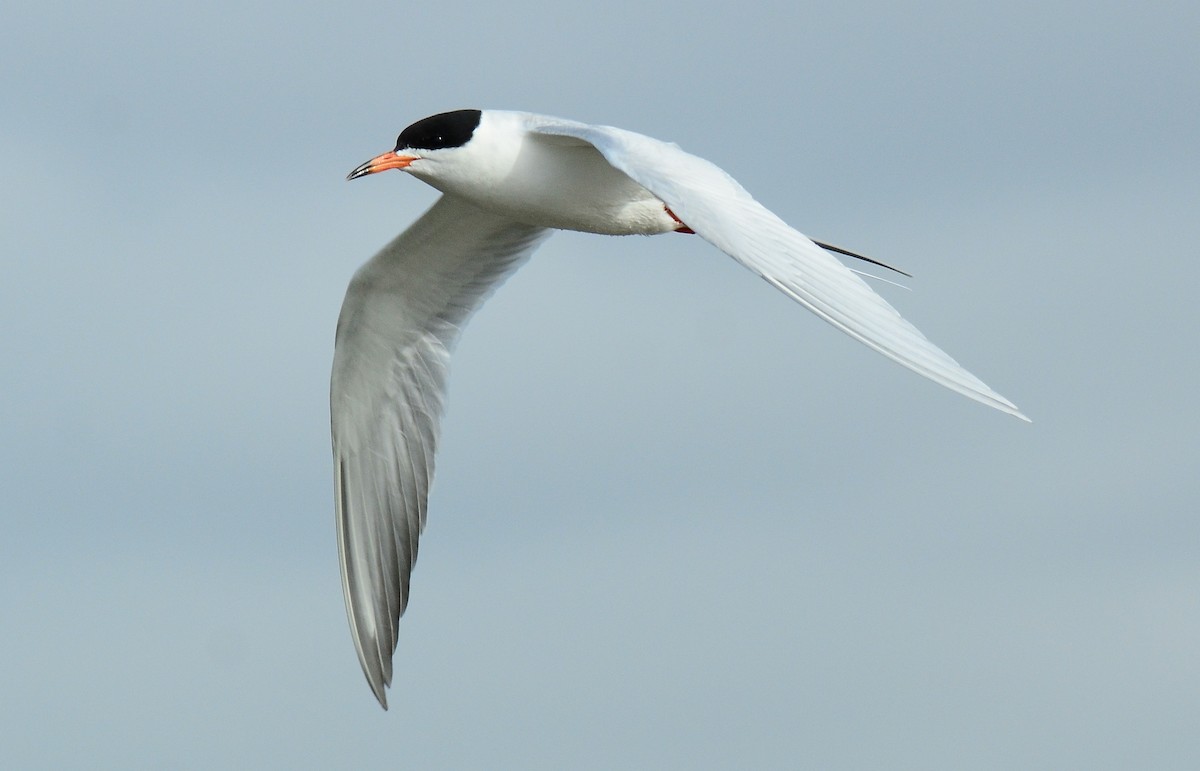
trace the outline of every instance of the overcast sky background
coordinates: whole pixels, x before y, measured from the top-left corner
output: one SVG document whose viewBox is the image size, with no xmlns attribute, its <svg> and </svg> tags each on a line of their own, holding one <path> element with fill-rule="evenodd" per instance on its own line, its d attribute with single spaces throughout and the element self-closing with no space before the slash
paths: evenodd
<svg viewBox="0 0 1200 771">
<path fill-rule="evenodd" d="M 1200 14 L 1195 3 L 678 4 L 398 3 L 17 3 L 5 5 L 0 90 L 0 355 L 0 619 L 0 764 L 6 768 L 633 768 L 1192 769 L 1200 767 L 1200 409 L 1196 404 L 1200 215 Z M 436 488 L 401 636 L 389 713 L 379 710 L 359 670 L 343 611 L 333 525 L 327 395 L 335 318 L 352 271 L 435 200 L 434 191 L 398 173 L 345 184 L 344 175 L 426 114 L 474 106 L 538 111 L 645 132 L 715 161 L 797 229 L 909 269 L 913 291 L 879 287 L 921 330 L 1034 419 L 1029 426 L 929 383 L 837 333 L 696 237 L 614 238 L 559 233 L 477 314 L 456 352 Z"/>
</svg>

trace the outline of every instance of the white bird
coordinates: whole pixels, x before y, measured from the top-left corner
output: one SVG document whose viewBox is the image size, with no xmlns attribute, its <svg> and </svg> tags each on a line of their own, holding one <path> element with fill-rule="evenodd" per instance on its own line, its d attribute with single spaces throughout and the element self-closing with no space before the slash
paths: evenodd
<svg viewBox="0 0 1200 771">
<path fill-rule="evenodd" d="M 1027 421 L 1017 408 L 941 351 L 826 249 L 858 256 L 814 241 L 784 223 L 718 167 L 671 144 L 624 130 L 520 112 L 460 110 L 424 118 L 403 130 L 394 148 L 355 168 L 348 179 L 400 168 L 444 193 L 425 214 L 359 269 L 351 282 L 338 321 L 331 387 L 331 407 L 338 542 L 345 602 L 358 657 L 373 693 L 385 709 L 400 618 L 408 601 L 410 576 L 423 530 L 451 350 L 466 320 L 554 228 L 612 235 L 694 232 L 842 331 L 901 364 L 961 394 Z"/>
</svg>

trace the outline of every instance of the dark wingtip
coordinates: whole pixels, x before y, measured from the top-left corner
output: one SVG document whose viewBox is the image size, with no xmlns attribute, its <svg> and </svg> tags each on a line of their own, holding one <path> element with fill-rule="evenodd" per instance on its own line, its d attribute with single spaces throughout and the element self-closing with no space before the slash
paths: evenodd
<svg viewBox="0 0 1200 771">
<path fill-rule="evenodd" d="M 819 241 L 814 240 L 813 242 L 823 249 L 858 259 L 887 269 L 912 279 L 912 275 L 902 270 L 875 259 L 858 254 L 837 246 Z"/>
<path fill-rule="evenodd" d="M 368 682 L 373 694 L 384 711 L 389 710 L 386 691 L 386 686 L 384 682 L 376 682 L 368 678 Z"/>
</svg>

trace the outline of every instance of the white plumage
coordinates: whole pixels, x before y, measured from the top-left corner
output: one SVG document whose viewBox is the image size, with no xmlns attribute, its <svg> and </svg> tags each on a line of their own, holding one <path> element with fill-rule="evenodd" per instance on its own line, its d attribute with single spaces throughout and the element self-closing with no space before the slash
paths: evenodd
<svg viewBox="0 0 1200 771">
<path fill-rule="evenodd" d="M 671 144 L 623 130 L 525 113 L 463 110 L 420 120 L 401 133 L 396 149 L 358 167 L 350 178 L 398 167 L 444 192 L 434 206 L 358 271 L 349 287 L 338 323 L 331 389 L 331 407 L 339 552 L 347 610 L 359 660 L 374 693 L 385 708 L 399 621 L 408 600 L 409 580 L 425 518 L 451 347 L 468 318 L 554 228 L 608 234 L 656 234 L 688 228 L 839 329 L 899 363 L 959 393 L 1020 418 L 1020 411 L 930 342 L 838 259 L 770 212 L 718 167 Z"/>
</svg>

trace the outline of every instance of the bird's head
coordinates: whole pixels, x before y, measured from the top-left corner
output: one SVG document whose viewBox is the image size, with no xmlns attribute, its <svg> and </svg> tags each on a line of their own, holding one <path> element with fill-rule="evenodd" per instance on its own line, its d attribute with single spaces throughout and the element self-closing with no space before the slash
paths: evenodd
<svg viewBox="0 0 1200 771">
<path fill-rule="evenodd" d="M 470 141 L 481 120 L 481 110 L 465 109 L 438 114 L 418 121 L 405 128 L 398 137 L 395 149 L 381 154 L 358 166 L 346 178 L 350 180 L 390 169 L 408 170 L 415 162 L 436 160 L 440 154 L 462 147 Z M 425 165 L 419 162 L 418 167 Z"/>
</svg>

